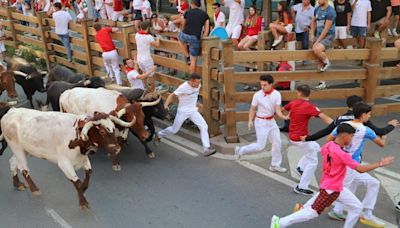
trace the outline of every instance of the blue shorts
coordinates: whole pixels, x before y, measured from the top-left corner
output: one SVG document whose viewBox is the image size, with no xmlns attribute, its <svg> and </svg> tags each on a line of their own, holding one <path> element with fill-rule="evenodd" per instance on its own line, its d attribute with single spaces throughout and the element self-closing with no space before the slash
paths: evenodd
<svg viewBox="0 0 400 228">
<path fill-rule="evenodd" d="M 194 35 L 189 35 L 182 32 L 180 32 L 178 36 L 179 41 L 188 45 L 189 47 L 189 52 L 191 56 L 200 56 L 201 52 L 201 41 Z"/>
<path fill-rule="evenodd" d="M 366 37 L 367 29 L 367 27 L 351 26 L 350 27 L 350 32 L 353 37 Z"/>
<path fill-rule="evenodd" d="M 328 48 L 332 47 L 333 42 L 335 39 L 334 35 L 327 35 L 320 43 L 326 48 L 324 49 L 330 49 Z M 317 37 L 314 39 L 318 39 L 318 35 Z"/>
</svg>

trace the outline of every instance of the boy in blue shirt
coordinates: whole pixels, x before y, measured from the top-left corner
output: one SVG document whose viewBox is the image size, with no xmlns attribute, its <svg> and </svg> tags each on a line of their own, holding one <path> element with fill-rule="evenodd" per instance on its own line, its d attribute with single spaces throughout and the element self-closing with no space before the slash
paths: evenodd
<svg viewBox="0 0 400 228">
<path fill-rule="evenodd" d="M 355 161 L 361 163 L 362 157 L 362 151 L 367 139 L 372 141 L 382 148 L 385 143 L 382 139 L 378 137 L 372 129 L 363 124 L 368 121 L 371 115 L 371 106 L 363 102 L 358 102 L 353 107 L 353 111 L 355 119 L 344 123 L 350 124 L 356 131 L 351 142 L 348 146 L 344 147 L 344 151 L 349 153 Z M 385 224 L 378 220 L 372 213 L 375 206 L 379 191 L 380 182 L 378 180 L 367 173 L 360 173 L 348 168 L 344 182 L 344 186 L 354 193 L 359 185 L 364 185 L 367 187 L 365 196 L 362 202 L 363 208 L 363 214 L 360 218 L 361 223 L 375 227 L 384 227 Z M 346 217 L 343 213 L 343 204 L 338 202 L 332 210 L 328 214 L 331 218 L 339 220 L 345 220 Z M 333 140 L 337 134 L 337 128 L 328 136 L 328 140 Z"/>
</svg>

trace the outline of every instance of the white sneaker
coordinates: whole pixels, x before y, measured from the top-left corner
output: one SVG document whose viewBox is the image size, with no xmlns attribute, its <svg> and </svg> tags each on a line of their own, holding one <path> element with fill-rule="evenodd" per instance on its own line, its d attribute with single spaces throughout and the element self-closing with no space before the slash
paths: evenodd
<svg viewBox="0 0 400 228">
<path fill-rule="evenodd" d="M 274 47 L 278 45 L 283 39 L 283 35 L 280 35 L 277 40 L 273 40 L 275 41 L 273 42 L 272 47 Z"/>
<path fill-rule="evenodd" d="M 380 39 L 380 35 L 379 31 L 377 31 L 374 33 L 374 37 L 378 39 Z"/>
<path fill-rule="evenodd" d="M 320 81 L 320 84 L 319 82 L 318 86 L 315 87 L 315 89 L 321 90 L 326 88 L 327 87 L 325 81 Z"/>
<path fill-rule="evenodd" d="M 389 27 L 388 32 L 389 37 L 390 36 L 393 36 L 392 31 Z"/>
<path fill-rule="evenodd" d="M 269 168 L 270 171 L 274 172 L 278 172 L 283 173 L 287 172 L 287 169 L 279 166 L 272 166 L 272 164 Z"/>
<path fill-rule="evenodd" d="M 373 215 L 369 217 L 360 217 L 360 222 L 365 225 L 378 228 L 383 227 L 385 227 L 386 224 L 380 221 Z"/>
<path fill-rule="evenodd" d="M 397 29 L 393 29 L 391 33 L 392 35 L 396 37 L 399 36 L 396 30 Z"/>
<path fill-rule="evenodd" d="M 325 72 L 330 66 L 331 65 L 329 59 L 327 63 L 323 63 L 325 64 L 319 69 L 321 73 L 322 72 Z"/>
<path fill-rule="evenodd" d="M 270 228 L 280 228 L 280 218 L 278 216 L 274 215 L 271 219 Z"/>
<path fill-rule="evenodd" d="M 238 146 L 236 146 L 235 149 L 235 153 L 234 158 L 236 161 L 240 161 L 241 159 L 241 154 L 240 156 L 239 151 L 240 147 Z"/>
</svg>

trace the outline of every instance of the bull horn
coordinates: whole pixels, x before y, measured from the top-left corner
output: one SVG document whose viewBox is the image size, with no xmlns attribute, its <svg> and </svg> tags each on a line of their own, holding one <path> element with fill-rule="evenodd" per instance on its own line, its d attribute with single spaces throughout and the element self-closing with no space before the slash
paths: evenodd
<svg viewBox="0 0 400 228">
<path fill-rule="evenodd" d="M 136 116 L 134 116 L 133 120 L 130 122 L 126 122 L 114 116 L 110 115 L 109 117 L 116 125 L 120 125 L 120 126 L 128 128 L 134 125 L 136 121 Z"/>
<path fill-rule="evenodd" d="M 119 118 L 123 116 L 126 112 L 126 108 L 122 108 L 124 109 L 119 110 L 117 114 L 118 119 Z"/>
<path fill-rule="evenodd" d="M 158 99 L 152 102 L 140 102 L 142 106 L 143 107 L 154 106 L 158 104 L 161 100 L 161 96 L 159 96 Z"/>
<path fill-rule="evenodd" d="M 46 76 L 48 72 L 46 71 L 39 71 L 40 74 L 45 74 Z"/>
<path fill-rule="evenodd" d="M 83 127 L 81 133 L 81 137 L 83 141 L 87 141 L 89 139 L 88 132 L 93 126 L 93 122 L 91 121 L 87 122 Z"/>
<path fill-rule="evenodd" d="M 25 73 L 20 71 L 13 71 L 14 74 L 17 75 L 25 77 L 29 76 Z"/>
</svg>

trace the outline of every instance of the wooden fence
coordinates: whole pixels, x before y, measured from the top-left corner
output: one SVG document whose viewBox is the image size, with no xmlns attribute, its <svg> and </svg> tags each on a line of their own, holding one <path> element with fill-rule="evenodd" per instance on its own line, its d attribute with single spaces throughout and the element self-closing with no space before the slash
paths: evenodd
<svg viewBox="0 0 400 228">
<path fill-rule="evenodd" d="M 399 94 L 400 85 L 380 85 L 379 80 L 385 79 L 400 78 L 400 72 L 398 68 L 392 67 L 382 67 L 382 61 L 387 60 L 399 60 L 400 52 L 397 48 L 383 48 L 380 40 L 368 39 L 368 48 L 364 49 L 340 50 L 331 50 L 327 52 L 330 60 L 365 60 L 364 68 L 341 70 L 330 70 L 321 74 L 313 70 L 307 70 L 288 72 L 264 71 L 264 66 L 270 62 L 302 60 L 315 60 L 314 54 L 310 50 L 287 51 L 283 50 L 267 51 L 270 33 L 264 32 L 260 34 L 257 44 L 253 47 L 258 51 L 234 51 L 229 41 L 221 42 L 215 38 L 203 38 L 202 45 L 201 63 L 196 69 L 203 77 L 202 83 L 200 111 L 209 125 L 209 132 L 211 136 L 219 134 L 221 126 L 227 142 L 238 142 L 236 123 L 240 121 L 247 121 L 248 111 L 236 111 L 237 103 L 250 103 L 254 92 L 237 91 L 237 84 L 257 83 L 260 74 L 272 74 L 277 81 L 314 81 L 325 80 L 329 81 L 348 80 L 361 80 L 360 87 L 348 89 L 329 89 L 313 92 L 311 98 L 318 100 L 327 100 L 342 99 L 354 94 L 362 96 L 370 103 L 374 103 L 376 98 Z M 0 23 L 6 27 L 6 35 L 12 38 L 12 41 L 6 41 L 6 44 L 14 47 L 26 43 L 35 45 L 43 49 L 43 56 L 49 69 L 51 63 L 58 63 L 90 76 L 106 76 L 101 55 L 101 48 L 94 40 L 95 31 L 92 20 L 86 20 L 80 24 L 70 23 L 70 30 L 72 34 L 71 43 L 73 47 L 73 57 L 76 61 L 72 64 L 66 58 L 66 50 L 60 42 L 58 37 L 54 32 L 54 21 L 43 13 L 39 13 L 36 17 L 23 15 L 16 12 L 14 8 L 0 8 L 0 17 L 4 18 Z M 159 71 L 155 75 L 156 80 L 160 83 L 175 87 L 184 82 L 184 75 L 189 73 L 189 67 L 183 59 L 181 49 L 175 38 L 176 34 L 168 33 L 159 33 L 168 39 L 161 39 L 160 47 L 156 49 L 157 53 L 152 55 L 155 64 L 164 68 L 177 71 L 174 75 Z M 112 38 L 117 42 L 117 51 L 124 59 L 136 55 L 136 42 L 134 36 L 134 26 L 130 23 L 118 23 L 120 31 L 112 34 Z M 400 112 L 400 103 L 393 104 L 375 105 L 373 110 L 375 115 L 384 115 L 390 112 Z M 254 61 L 258 71 L 249 72 L 235 71 L 237 65 Z M 338 115 L 345 111 L 345 107 L 323 108 L 323 111 L 332 116 Z M 297 93 L 293 91 L 281 91 L 283 100 L 295 99 Z M 98 22 L 107 25 L 113 25 L 109 20 Z M 22 25 L 22 21 L 29 22 L 29 25 Z"/>
</svg>

